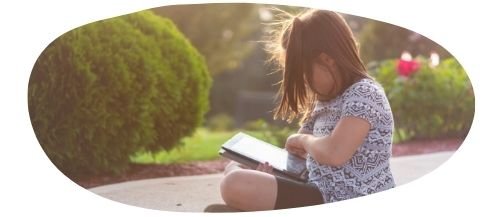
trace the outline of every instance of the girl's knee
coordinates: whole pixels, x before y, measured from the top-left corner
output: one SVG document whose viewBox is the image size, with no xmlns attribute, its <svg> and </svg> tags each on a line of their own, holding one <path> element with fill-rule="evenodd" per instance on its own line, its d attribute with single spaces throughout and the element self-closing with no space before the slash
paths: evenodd
<svg viewBox="0 0 495 217">
<path fill-rule="evenodd" d="M 238 206 L 242 197 L 243 183 L 247 175 L 245 171 L 241 170 L 234 170 L 230 172 L 221 180 L 220 187 L 221 195 L 226 204 L 235 208 L 238 208 Z"/>
</svg>

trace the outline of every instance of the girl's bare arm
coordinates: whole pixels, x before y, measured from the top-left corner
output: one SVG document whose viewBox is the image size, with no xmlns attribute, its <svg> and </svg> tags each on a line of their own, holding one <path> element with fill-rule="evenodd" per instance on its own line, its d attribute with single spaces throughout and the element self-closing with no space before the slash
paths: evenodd
<svg viewBox="0 0 495 217">
<path fill-rule="evenodd" d="M 370 123 L 363 119 L 355 117 L 345 117 L 338 122 L 337 125 L 331 134 L 320 137 L 315 137 L 311 135 L 301 135 L 299 139 L 303 140 L 300 143 L 306 152 L 310 154 L 314 159 L 320 163 L 335 166 L 341 166 L 350 159 L 364 141 L 371 127 Z"/>
</svg>

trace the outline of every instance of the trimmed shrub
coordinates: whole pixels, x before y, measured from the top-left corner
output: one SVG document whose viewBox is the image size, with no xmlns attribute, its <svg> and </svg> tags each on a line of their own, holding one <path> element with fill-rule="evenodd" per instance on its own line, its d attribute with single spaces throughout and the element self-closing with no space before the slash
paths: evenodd
<svg viewBox="0 0 495 217">
<path fill-rule="evenodd" d="M 372 71 L 373 76 L 381 83 L 385 90 L 391 105 L 394 116 L 396 133 L 399 141 L 418 139 L 424 139 L 446 137 L 464 137 L 469 131 L 474 115 L 474 95 L 471 83 L 466 73 L 461 66 L 455 59 L 451 58 L 444 60 L 436 67 L 430 67 L 426 59 L 419 57 L 420 68 L 415 72 L 408 76 L 400 76 L 397 70 L 398 60 L 388 60 L 381 62 L 377 68 Z"/>
<path fill-rule="evenodd" d="M 200 126 L 209 107 L 208 96 L 211 81 L 204 59 L 183 35 L 178 30 L 170 20 L 154 15 L 150 10 L 96 22 L 80 27 L 64 34 L 55 40 L 45 49 L 36 62 L 30 78 L 28 90 L 28 102 L 31 121 L 36 135 L 42 147 L 54 164 L 66 175 L 73 176 L 111 172 L 117 173 L 126 169 L 129 162 L 129 156 L 139 150 L 157 151 L 163 149 L 169 150 L 178 144 L 181 138 L 192 135 L 196 127 Z"/>
</svg>

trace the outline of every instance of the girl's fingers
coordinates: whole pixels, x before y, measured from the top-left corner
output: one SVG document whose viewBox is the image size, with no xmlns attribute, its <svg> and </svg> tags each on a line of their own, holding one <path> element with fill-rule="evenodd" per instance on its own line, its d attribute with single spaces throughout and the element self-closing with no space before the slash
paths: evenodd
<svg viewBox="0 0 495 217">
<path fill-rule="evenodd" d="M 296 154 L 300 157 L 304 157 L 305 155 L 305 153 L 303 152 L 299 152 Z"/>
<path fill-rule="evenodd" d="M 272 174 L 273 170 L 273 168 L 266 162 L 264 163 L 259 163 L 256 169 L 257 170 L 268 173 Z"/>
<path fill-rule="evenodd" d="M 298 154 L 304 154 L 305 152 L 305 150 L 298 148 L 292 147 L 288 147 L 286 148 L 289 153 L 300 155 Z"/>
<path fill-rule="evenodd" d="M 257 170 L 264 172 L 266 171 L 266 167 L 264 163 L 259 163 L 258 168 L 257 166 Z"/>
<path fill-rule="evenodd" d="M 257 165 L 256 170 L 263 171 L 262 168 L 263 164 L 258 164 L 258 167 Z"/>
<path fill-rule="evenodd" d="M 262 170 L 263 172 L 267 172 L 267 163 L 266 162 L 262 164 Z"/>
<path fill-rule="evenodd" d="M 267 171 L 269 174 L 273 174 L 273 167 L 271 165 L 267 165 Z"/>
<path fill-rule="evenodd" d="M 271 165 L 269 163 L 265 162 L 264 166 L 265 164 L 265 172 L 270 173 L 268 174 L 272 174 L 273 170 L 273 169 Z"/>
</svg>

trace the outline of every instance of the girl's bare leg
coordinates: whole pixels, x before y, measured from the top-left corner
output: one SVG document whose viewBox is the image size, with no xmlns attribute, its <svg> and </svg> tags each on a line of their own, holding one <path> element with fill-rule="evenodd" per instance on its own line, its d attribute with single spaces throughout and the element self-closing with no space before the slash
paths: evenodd
<svg viewBox="0 0 495 217">
<path fill-rule="evenodd" d="M 246 211 L 273 210 L 275 206 L 277 191 L 277 183 L 275 177 L 272 175 L 262 171 L 247 169 L 241 165 L 235 165 L 235 163 L 230 163 L 226 168 L 225 172 L 226 176 L 222 180 L 220 186 L 221 194 L 223 199 L 228 206 L 238 209 Z"/>
</svg>

